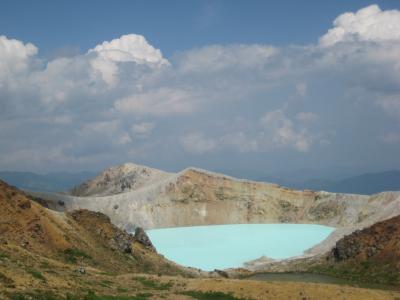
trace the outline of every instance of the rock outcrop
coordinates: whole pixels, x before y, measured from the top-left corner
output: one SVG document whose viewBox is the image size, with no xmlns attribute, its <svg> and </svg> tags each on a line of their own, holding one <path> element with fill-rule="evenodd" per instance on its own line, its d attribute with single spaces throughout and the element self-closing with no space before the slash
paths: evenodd
<svg viewBox="0 0 400 300">
<path fill-rule="evenodd" d="M 134 238 L 135 240 L 143 245 L 148 249 L 151 251 L 156 252 L 156 250 L 147 234 L 146 233 L 141 227 L 137 227 L 135 231 Z"/>
<path fill-rule="evenodd" d="M 396 262 L 399 267 L 400 265 L 400 216 L 396 216 L 396 217 L 377 223 L 367 228 L 361 230 L 357 230 L 339 240 L 331 252 L 330 258 L 338 262 L 347 260 L 366 261 L 377 259 L 381 262 L 388 261 Z"/>
<path fill-rule="evenodd" d="M 86 229 L 91 231 L 99 237 L 107 242 L 107 243 L 111 249 L 117 250 L 123 253 L 132 253 L 133 249 L 132 245 L 135 240 L 132 234 L 120 229 L 111 223 L 110 218 L 104 214 L 83 209 L 84 210 L 79 210 L 73 211 L 69 214 L 75 221 Z"/>
<path fill-rule="evenodd" d="M 326 259 L 321 259 L 311 270 L 315 272 L 331 275 L 354 281 L 363 281 L 371 283 L 378 283 L 387 285 L 400 286 L 400 215 L 396 217 L 380 222 L 361 230 L 357 230 L 339 240 L 328 254 Z"/>
</svg>

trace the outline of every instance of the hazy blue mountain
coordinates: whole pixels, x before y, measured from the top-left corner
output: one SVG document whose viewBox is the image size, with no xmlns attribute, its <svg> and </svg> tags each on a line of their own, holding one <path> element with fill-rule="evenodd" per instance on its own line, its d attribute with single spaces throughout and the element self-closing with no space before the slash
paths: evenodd
<svg viewBox="0 0 400 300">
<path fill-rule="evenodd" d="M 38 174 L 31 172 L 3 171 L 0 171 L 0 178 L 9 184 L 13 185 L 21 189 L 36 191 L 44 191 L 49 192 L 62 191 L 66 191 L 79 184 L 94 176 L 95 176 L 96 172 L 86 172 L 72 173 L 62 172 L 43 174 Z"/>
<path fill-rule="evenodd" d="M 356 176 L 348 177 L 344 179 L 335 180 L 329 179 L 309 179 L 301 182 L 293 182 L 282 179 L 277 181 L 278 184 L 288 187 L 298 189 L 323 190 L 331 192 L 345 193 L 364 194 L 368 195 L 385 191 L 400 191 L 400 170 L 394 170 L 390 171 L 375 173 L 368 173 Z"/>
<path fill-rule="evenodd" d="M 327 188 L 328 191 L 337 192 L 347 193 L 366 194 L 372 194 L 384 191 L 400 191 L 400 171 L 396 170 L 378 173 L 370 173 L 348 178 L 334 182 L 328 185 Z"/>
</svg>

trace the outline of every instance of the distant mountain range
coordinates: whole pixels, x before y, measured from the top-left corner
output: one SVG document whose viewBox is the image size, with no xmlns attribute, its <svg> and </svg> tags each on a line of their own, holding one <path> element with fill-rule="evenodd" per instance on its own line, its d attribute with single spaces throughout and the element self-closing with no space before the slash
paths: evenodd
<svg viewBox="0 0 400 300">
<path fill-rule="evenodd" d="M 298 182 L 292 182 L 282 179 L 274 178 L 274 182 L 287 187 L 298 189 L 322 190 L 332 192 L 341 193 L 362 194 L 369 195 L 385 191 L 400 191 L 400 171 L 398 170 L 389 171 L 376 173 L 368 173 L 337 180 L 319 179 L 310 179 Z M 261 178 L 265 181 L 269 181 L 268 178 Z"/>
<path fill-rule="evenodd" d="M 0 171 L 0 178 L 9 184 L 17 187 L 24 190 L 38 191 L 51 192 L 56 192 L 67 191 L 79 184 L 95 176 L 97 174 L 94 172 L 86 172 L 72 173 L 62 172 L 43 174 L 38 174 L 31 172 L 4 171 Z"/>
<path fill-rule="evenodd" d="M 368 173 L 356 176 L 349 177 L 342 179 L 322 179 L 318 178 L 312 179 L 307 179 L 300 181 L 289 180 L 277 177 L 262 177 L 256 178 L 260 181 L 264 181 L 279 184 L 286 187 L 298 189 L 322 190 L 332 192 L 362 194 L 368 195 L 385 191 L 400 191 L 400 170 L 389 171 L 376 173 Z M 0 178 L 12 185 L 22 189 L 35 191 L 54 192 L 67 191 L 80 184 L 96 176 L 98 173 L 92 172 L 66 173 L 68 172 L 49 173 L 43 175 L 30 172 L 0 171 Z"/>
</svg>

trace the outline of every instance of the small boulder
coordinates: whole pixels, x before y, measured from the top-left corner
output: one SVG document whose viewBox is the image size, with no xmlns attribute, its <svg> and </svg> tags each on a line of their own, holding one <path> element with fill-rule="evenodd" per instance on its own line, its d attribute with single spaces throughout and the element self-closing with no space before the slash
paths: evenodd
<svg viewBox="0 0 400 300">
<path fill-rule="evenodd" d="M 30 203 L 29 199 L 20 199 L 22 200 L 18 201 L 18 206 L 22 209 L 27 209 L 31 208 L 31 201 Z"/>
<path fill-rule="evenodd" d="M 28 244 L 29 246 L 29 241 L 23 240 L 22 242 L 21 240 L 20 246 L 24 248 L 27 248 Z"/>
<path fill-rule="evenodd" d="M 75 272 L 81 274 L 82 275 L 86 274 L 86 271 L 84 267 L 82 266 L 80 267 L 76 269 L 75 268 Z"/>
<path fill-rule="evenodd" d="M 156 250 L 147 234 L 146 233 L 143 228 L 139 227 L 138 226 L 135 230 L 135 234 L 134 237 L 136 241 L 143 245 L 148 249 L 152 251 L 156 252 Z"/>
</svg>

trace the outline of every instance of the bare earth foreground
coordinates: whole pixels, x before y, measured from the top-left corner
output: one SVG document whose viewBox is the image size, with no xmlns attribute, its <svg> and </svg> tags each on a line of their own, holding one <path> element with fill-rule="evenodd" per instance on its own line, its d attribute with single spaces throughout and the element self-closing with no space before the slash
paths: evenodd
<svg viewBox="0 0 400 300">
<path fill-rule="evenodd" d="M 54 197 L 34 198 L 0 181 L 0 299 L 212 299 L 400 299 L 399 284 L 400 221 L 396 217 L 399 211 L 399 198 L 397 193 L 386 193 L 370 197 L 363 196 L 293 191 L 268 184 L 239 181 L 194 170 L 188 170 L 178 175 L 138 169 L 134 166 L 121 171 L 128 173 L 129 177 L 103 176 L 103 181 L 92 182 L 73 190 L 75 196 L 58 194 Z M 241 276 L 275 268 L 282 269 L 282 262 L 254 263 L 246 270 L 205 272 L 180 266 L 167 260 L 156 252 L 146 235 L 138 226 L 150 228 L 166 226 L 188 225 L 190 221 L 190 212 L 194 212 L 191 225 L 210 224 L 270 222 L 278 223 L 283 221 L 327 224 L 346 227 L 351 235 L 343 239 L 343 234 L 329 243 L 332 247 L 301 259 L 283 263 L 287 268 L 331 274 L 363 280 L 372 280 L 382 277 L 396 290 L 363 289 L 344 285 L 261 281 L 227 278 L 225 276 Z M 97 195 L 103 192 L 112 194 L 101 197 L 88 196 L 93 190 Z M 119 228 L 136 229 L 135 237 Z M 219 217 L 213 210 L 223 207 L 225 213 Z M 78 197 L 78 193 L 84 193 L 85 197 Z M 101 211 L 105 214 L 90 211 Z"/>
</svg>

